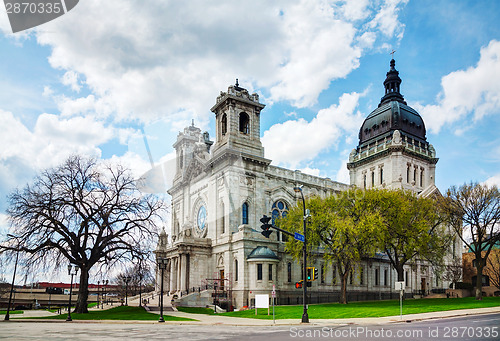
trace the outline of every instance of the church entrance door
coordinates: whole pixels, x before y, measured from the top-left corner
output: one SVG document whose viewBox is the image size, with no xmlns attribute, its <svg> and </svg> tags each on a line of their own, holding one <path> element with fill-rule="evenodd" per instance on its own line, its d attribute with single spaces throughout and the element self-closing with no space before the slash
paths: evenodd
<svg viewBox="0 0 500 341">
<path fill-rule="evenodd" d="M 224 270 L 219 270 L 220 272 L 220 289 L 223 290 L 224 290 Z"/>
</svg>

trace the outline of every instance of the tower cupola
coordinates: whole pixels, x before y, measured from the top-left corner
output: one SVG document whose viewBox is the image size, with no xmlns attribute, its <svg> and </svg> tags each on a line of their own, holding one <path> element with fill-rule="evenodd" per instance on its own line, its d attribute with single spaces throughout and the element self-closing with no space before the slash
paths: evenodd
<svg viewBox="0 0 500 341">
<path fill-rule="evenodd" d="M 395 61 L 393 58 L 390 62 L 390 70 L 387 72 L 385 82 L 384 80 L 385 94 L 380 101 L 379 107 L 384 104 L 394 100 L 398 101 L 404 104 L 407 104 L 404 99 L 400 92 L 400 88 L 402 81 L 399 76 L 399 72 L 395 68 Z"/>
</svg>

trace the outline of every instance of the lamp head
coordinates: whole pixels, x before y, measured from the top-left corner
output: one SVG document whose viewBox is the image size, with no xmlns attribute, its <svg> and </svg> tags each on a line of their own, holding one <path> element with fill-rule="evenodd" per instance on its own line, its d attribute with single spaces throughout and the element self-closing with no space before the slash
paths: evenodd
<svg viewBox="0 0 500 341">
<path fill-rule="evenodd" d="M 71 273 L 72 266 L 70 263 L 67 268 L 68 268 L 68 275 L 72 274 Z"/>
<path fill-rule="evenodd" d="M 300 186 L 296 186 L 294 187 L 294 191 L 297 193 L 302 192 L 302 187 L 303 187 L 301 184 Z"/>
</svg>

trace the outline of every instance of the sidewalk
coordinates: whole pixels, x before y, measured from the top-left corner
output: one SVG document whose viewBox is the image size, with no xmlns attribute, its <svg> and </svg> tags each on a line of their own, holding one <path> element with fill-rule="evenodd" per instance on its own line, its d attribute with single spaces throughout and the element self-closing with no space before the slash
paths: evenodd
<svg viewBox="0 0 500 341">
<path fill-rule="evenodd" d="M 398 316 L 360 318 L 342 319 L 310 319 L 309 325 L 319 326 L 344 325 L 352 324 L 359 325 L 385 324 L 392 323 L 417 321 L 435 319 L 493 313 L 500 313 L 500 307 L 489 307 L 487 308 L 482 308 L 448 311 L 424 313 L 418 314 L 403 315 L 402 319 Z M 166 323 L 181 324 L 227 325 L 242 326 L 270 326 L 275 325 L 279 326 L 290 325 L 301 325 L 301 318 L 293 319 L 285 319 L 275 320 L 274 324 L 272 320 L 257 319 L 212 315 L 194 314 L 179 312 L 168 312 L 166 315 L 190 318 L 198 320 L 197 322 L 191 321 L 177 322 L 179 321 L 166 321 Z"/>
<path fill-rule="evenodd" d="M 340 319 L 310 319 L 309 326 L 317 326 L 348 325 L 365 325 L 399 323 L 403 323 L 426 320 L 465 316 L 492 313 L 500 313 L 500 307 L 489 307 L 485 308 L 468 309 L 425 313 L 417 314 L 403 315 L 402 319 L 398 316 L 379 317 Z M 296 319 L 288 319 L 272 320 L 256 319 L 215 315 L 194 314 L 175 311 L 167 311 L 164 315 L 183 317 L 193 319 L 198 321 L 165 321 L 166 324 L 185 325 L 216 325 L 239 326 L 273 326 L 302 325 L 300 317 Z M 145 324 L 143 323 L 157 324 L 157 321 L 126 321 L 122 320 L 116 321 L 108 320 L 104 321 L 92 320 L 86 321 L 76 320 L 71 323 L 104 323 L 113 324 L 136 323 Z M 24 314 L 15 315 L 11 315 L 11 320 L 16 320 L 20 318 L 49 316 L 54 313 L 38 310 L 32 311 L 25 311 Z M 60 320 L 17 320 L 20 322 L 64 322 Z M 150 313 L 159 314 L 158 310 Z"/>
</svg>

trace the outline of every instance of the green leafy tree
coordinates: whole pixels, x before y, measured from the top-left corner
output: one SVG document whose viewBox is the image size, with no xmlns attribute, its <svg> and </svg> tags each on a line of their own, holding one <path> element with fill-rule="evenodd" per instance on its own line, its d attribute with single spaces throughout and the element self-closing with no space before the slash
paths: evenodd
<svg viewBox="0 0 500 341">
<path fill-rule="evenodd" d="M 349 275 L 355 264 L 365 257 L 371 256 L 375 253 L 379 235 L 376 231 L 381 222 L 380 216 L 376 211 L 371 200 L 372 192 L 353 189 L 324 199 L 317 197 L 310 198 L 306 203 L 311 215 L 307 224 L 308 254 L 313 257 L 321 256 L 328 261 L 336 264 L 341 280 L 341 292 L 340 303 L 347 304 L 347 284 Z M 303 207 L 294 207 L 289 212 L 286 218 L 279 220 L 278 225 L 285 229 L 294 232 L 302 232 Z M 286 244 L 286 250 L 298 260 L 302 257 L 303 243 L 290 239 Z"/>
<path fill-rule="evenodd" d="M 380 249 L 386 253 L 393 267 L 397 273 L 398 281 L 404 281 L 404 266 L 409 262 L 418 258 L 427 260 L 437 266 L 443 263 L 444 250 L 448 248 L 451 238 L 446 229 L 446 216 L 440 213 L 438 202 L 432 198 L 419 197 L 413 192 L 402 190 L 377 190 L 372 193 L 382 219 L 382 223 L 378 231 L 380 235 Z"/>
<path fill-rule="evenodd" d="M 477 271 L 476 289 L 475 296 L 477 300 L 482 300 L 482 281 L 483 269 L 490 254 L 495 245 L 500 239 L 500 190 L 495 186 L 489 186 L 484 184 L 470 183 L 458 187 L 452 186 L 447 192 L 447 196 L 443 206 L 447 211 L 453 222 L 453 226 L 465 245 L 475 254 L 476 260 L 475 264 Z"/>
<path fill-rule="evenodd" d="M 95 160 L 72 155 L 61 166 L 43 171 L 35 180 L 32 185 L 27 185 L 24 189 L 14 191 L 9 197 L 10 204 L 7 212 L 12 226 L 11 233 L 15 235 L 15 240 L 8 240 L 0 250 L 15 251 L 18 246 L 21 253 L 27 255 L 30 264 L 48 264 L 65 269 L 69 262 L 79 267 L 79 289 L 75 312 L 80 313 L 87 313 L 89 271 L 96 265 L 106 265 L 110 267 L 114 264 L 147 258 L 150 253 L 151 246 L 158 237 L 157 228 L 164 206 L 163 202 L 151 195 L 143 195 L 138 191 L 135 180 L 127 169 L 101 164 Z"/>
</svg>

